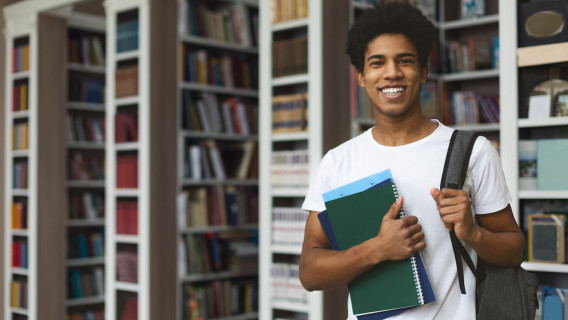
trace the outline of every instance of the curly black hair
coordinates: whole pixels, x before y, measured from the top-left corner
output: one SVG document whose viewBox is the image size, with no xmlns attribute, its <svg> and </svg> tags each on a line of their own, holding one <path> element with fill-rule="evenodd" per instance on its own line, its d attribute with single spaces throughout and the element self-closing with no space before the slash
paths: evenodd
<svg viewBox="0 0 568 320">
<path fill-rule="evenodd" d="M 372 9 L 368 9 L 359 16 L 351 27 L 348 34 L 345 52 L 349 55 L 351 64 L 362 74 L 364 67 L 364 57 L 369 43 L 382 34 L 401 34 L 407 37 L 414 45 L 418 53 L 420 66 L 424 68 L 427 64 L 429 55 L 431 54 L 437 34 L 433 24 L 423 14 L 420 10 L 409 4 L 403 3 L 392 3 L 386 4 L 378 5 Z"/>
</svg>

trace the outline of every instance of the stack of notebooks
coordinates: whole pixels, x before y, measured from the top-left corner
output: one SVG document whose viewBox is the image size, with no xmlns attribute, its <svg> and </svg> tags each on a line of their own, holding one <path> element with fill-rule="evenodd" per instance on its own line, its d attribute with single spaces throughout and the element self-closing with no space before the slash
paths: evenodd
<svg viewBox="0 0 568 320">
<path fill-rule="evenodd" d="M 399 196 L 390 170 L 386 170 L 356 181 L 323 194 L 326 210 L 317 214 L 324 231 L 334 250 L 345 250 L 378 235 L 383 217 Z M 435 297 L 421 255 L 418 253 L 412 257 L 399 261 L 386 261 L 375 266 L 348 284 L 354 314 L 361 320 L 375 320 L 384 319 L 422 305 L 435 301 Z M 406 214 L 401 209 L 400 218 Z"/>
</svg>

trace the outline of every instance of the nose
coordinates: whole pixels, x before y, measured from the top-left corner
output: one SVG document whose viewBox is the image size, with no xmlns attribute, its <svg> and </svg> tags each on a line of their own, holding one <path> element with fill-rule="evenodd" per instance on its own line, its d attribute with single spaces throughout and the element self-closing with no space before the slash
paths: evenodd
<svg viewBox="0 0 568 320">
<path fill-rule="evenodd" d="M 384 71 L 383 75 L 385 79 L 396 79 L 402 77 L 402 73 L 399 67 L 398 63 L 395 62 L 397 61 L 387 61 L 383 69 Z"/>
</svg>

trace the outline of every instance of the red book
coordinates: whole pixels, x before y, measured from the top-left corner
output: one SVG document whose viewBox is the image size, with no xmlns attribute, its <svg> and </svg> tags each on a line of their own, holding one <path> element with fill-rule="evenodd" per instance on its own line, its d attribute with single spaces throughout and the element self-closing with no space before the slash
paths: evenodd
<svg viewBox="0 0 568 320">
<path fill-rule="evenodd" d="M 138 301 L 134 298 L 129 298 L 126 302 L 121 318 L 121 320 L 137 320 L 138 318 Z"/>
</svg>

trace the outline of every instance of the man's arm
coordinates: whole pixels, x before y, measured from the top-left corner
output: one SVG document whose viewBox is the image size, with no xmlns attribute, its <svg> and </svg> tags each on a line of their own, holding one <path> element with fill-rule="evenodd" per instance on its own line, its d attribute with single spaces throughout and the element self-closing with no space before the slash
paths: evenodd
<svg viewBox="0 0 568 320">
<path fill-rule="evenodd" d="M 445 189 L 441 191 L 435 187 L 431 191 L 432 196 L 437 203 L 439 212 L 442 219 L 448 229 L 454 229 L 458 238 L 467 242 L 478 254 L 483 260 L 490 264 L 498 266 L 518 266 L 522 262 L 525 243 L 525 238 L 514 218 L 510 205 L 501 210 L 490 214 L 477 215 L 479 226 L 475 225 L 471 216 L 471 209 L 469 198 L 465 192 L 461 190 Z"/>
<path fill-rule="evenodd" d="M 306 224 L 304 241 L 300 261 L 300 280 L 307 291 L 320 290 L 340 285 L 345 285 L 376 264 L 389 260 L 400 260 L 410 257 L 425 247 L 423 240 L 424 235 L 416 217 L 410 216 L 400 219 L 396 218 L 402 206 L 402 197 L 399 197 L 400 201 L 395 202 L 383 219 L 378 235 L 360 244 L 343 251 L 333 251 L 317 217 L 317 212 L 310 212 Z"/>
</svg>

